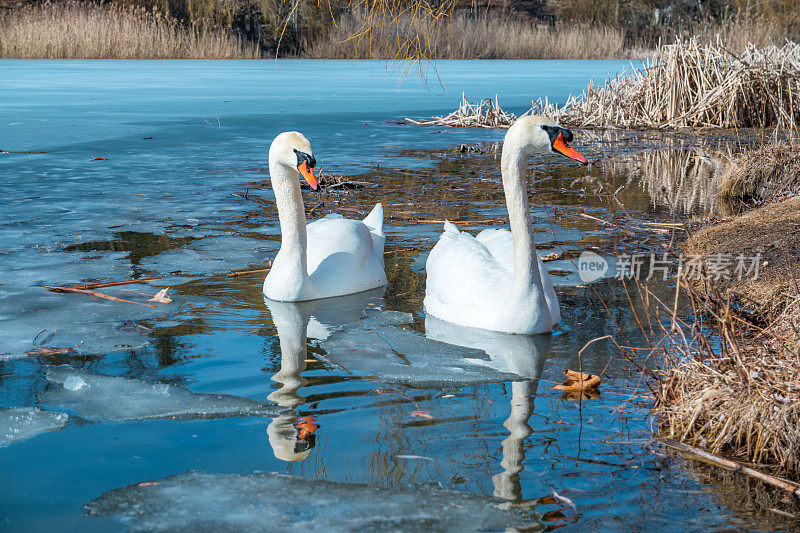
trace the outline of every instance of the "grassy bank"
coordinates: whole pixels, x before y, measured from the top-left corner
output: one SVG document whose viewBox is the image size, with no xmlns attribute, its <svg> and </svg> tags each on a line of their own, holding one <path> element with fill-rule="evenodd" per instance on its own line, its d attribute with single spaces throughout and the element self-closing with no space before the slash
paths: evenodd
<svg viewBox="0 0 800 533">
<path fill-rule="evenodd" d="M 134 6 L 104 6 L 68 2 L 25 6 L 8 14 L 0 23 L 0 57 L 29 58 L 119 58 L 123 59 L 158 58 L 198 59 L 203 58 L 253 58 L 261 56 L 256 48 L 225 32 L 184 26 L 157 11 L 150 11 Z"/>
<path fill-rule="evenodd" d="M 633 290 L 649 295 L 647 314 L 658 318 L 643 323 L 651 346 L 632 349 L 630 357 L 657 382 L 655 412 L 660 434 L 717 456 L 750 467 L 757 471 L 800 480 L 800 337 L 800 169 L 793 162 L 800 158 L 800 145 L 794 140 L 770 143 L 732 158 L 723 176 L 723 183 L 734 183 L 723 191 L 736 192 L 740 207 L 747 210 L 739 215 L 710 221 L 688 228 L 689 236 L 679 249 L 687 258 L 680 270 L 674 299 L 660 300 L 637 282 Z"/>
</svg>

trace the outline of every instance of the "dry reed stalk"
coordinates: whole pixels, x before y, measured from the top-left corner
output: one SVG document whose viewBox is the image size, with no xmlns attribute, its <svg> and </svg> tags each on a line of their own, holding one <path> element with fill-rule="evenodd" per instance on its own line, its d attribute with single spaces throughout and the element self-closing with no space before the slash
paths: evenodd
<svg viewBox="0 0 800 533">
<path fill-rule="evenodd" d="M 579 97 L 571 96 L 562 108 L 542 99 L 533 102 L 531 113 L 550 115 L 561 123 L 580 126 L 681 128 L 688 127 L 732 128 L 737 127 L 777 127 L 789 130 L 800 128 L 800 44 L 789 42 L 780 47 L 772 46 L 760 48 L 750 45 L 741 54 L 733 53 L 721 44 L 700 44 L 697 39 L 691 38 L 660 47 L 654 58 L 641 67 L 608 80 L 597 89 L 591 83 Z"/>
<path fill-rule="evenodd" d="M 194 59 L 217 58 L 231 58 L 246 59 L 261 57 L 256 48 L 227 33 L 182 26 L 174 19 L 168 17 L 155 10 L 148 11 L 140 7 L 122 7 L 114 5 L 87 4 L 69 1 L 64 3 L 32 4 L 11 12 L 0 23 L 0 57 L 29 58 L 115 58 L 119 59 L 156 58 Z"/>
<path fill-rule="evenodd" d="M 625 36 L 624 31 L 607 26 L 561 25 L 554 26 L 533 24 L 529 22 L 501 16 L 484 16 L 470 17 L 449 14 L 450 6 L 444 10 L 425 14 L 401 12 L 393 16 L 378 15 L 364 9 L 350 11 L 336 22 L 327 33 L 314 41 L 304 56 L 318 58 L 344 58 L 391 59 L 404 58 L 403 53 L 416 52 L 418 57 L 428 59 L 597 59 L 631 57 L 624 47 Z"/>
<path fill-rule="evenodd" d="M 508 128 L 516 120 L 517 116 L 501 109 L 496 95 L 494 100 L 487 98 L 474 103 L 467 101 L 462 92 L 462 99 L 457 109 L 446 116 L 438 116 L 425 120 L 417 120 L 405 118 L 406 122 L 419 125 L 428 126 L 469 127 L 494 128 Z"/>
</svg>

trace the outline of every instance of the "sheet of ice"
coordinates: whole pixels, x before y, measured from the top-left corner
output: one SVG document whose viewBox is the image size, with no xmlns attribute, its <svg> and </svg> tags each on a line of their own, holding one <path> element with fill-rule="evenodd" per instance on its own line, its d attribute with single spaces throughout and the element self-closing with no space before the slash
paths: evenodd
<svg viewBox="0 0 800 533">
<path fill-rule="evenodd" d="M 276 474 L 234 475 L 208 474 L 190 471 L 183 474 L 111 490 L 85 505 L 97 517 L 117 517 L 133 531 L 289 531 L 293 532 L 374 531 L 499 531 L 536 525 L 534 516 L 519 510 L 505 507 L 497 500 L 484 496 L 444 490 L 432 487 L 397 490 L 374 488 L 366 485 L 306 479 Z"/>
<path fill-rule="evenodd" d="M 52 412 L 30 407 L 0 408 L 0 446 L 5 446 L 12 442 L 29 438 L 43 432 L 62 429 L 67 423 L 69 417 L 65 414 Z"/>
<path fill-rule="evenodd" d="M 342 326 L 321 343 L 329 359 L 357 374 L 376 377 L 386 381 L 403 383 L 416 386 L 463 385 L 519 379 L 516 375 L 498 371 L 478 362 L 489 360 L 489 356 L 482 350 L 454 345 L 430 339 L 401 327 L 412 322 L 412 314 L 398 312 L 367 309 L 362 320 Z"/>
<path fill-rule="evenodd" d="M 79 372 L 67 365 L 47 368 L 46 377 L 49 387 L 38 397 L 43 404 L 61 410 L 69 409 L 86 418 L 119 421 L 153 419 L 194 418 L 220 418 L 240 416 L 276 416 L 283 409 L 263 402 L 229 395 L 217 394 L 198 394 L 174 385 L 150 382 L 141 380 Z"/>
<path fill-rule="evenodd" d="M 429 315 L 425 318 L 426 337 L 438 341 L 483 351 L 488 354 L 489 358 L 478 362 L 501 372 L 510 372 L 529 379 L 538 379 L 549 354 L 552 342 L 552 335 L 517 335 L 456 325 Z"/>
</svg>

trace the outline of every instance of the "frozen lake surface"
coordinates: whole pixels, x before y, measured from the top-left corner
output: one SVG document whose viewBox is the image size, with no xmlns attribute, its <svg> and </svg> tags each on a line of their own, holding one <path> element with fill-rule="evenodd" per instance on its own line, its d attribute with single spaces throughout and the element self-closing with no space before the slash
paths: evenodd
<svg viewBox="0 0 800 533">
<path fill-rule="evenodd" d="M 665 454 L 649 432 L 649 390 L 604 341 L 583 352 L 583 371 L 604 374 L 600 397 L 580 403 L 552 388 L 566 368 L 578 369 L 577 353 L 591 339 L 621 330 L 638 343 L 636 321 L 620 285 L 606 279 L 587 289 L 576 277 L 571 257 L 590 246 L 609 256 L 616 245 L 581 213 L 605 216 L 608 206 L 592 187 L 602 182 L 640 219 L 663 219 L 670 213 L 647 194 L 647 186 L 594 165 L 585 170 L 559 158 L 535 158 L 531 169 L 532 207 L 540 255 L 556 253 L 559 259 L 546 263 L 554 278 L 564 318 L 557 334 L 530 338 L 454 328 L 423 315 L 424 259 L 447 217 L 470 231 L 501 224 L 505 213 L 496 154 L 453 153 L 455 145 L 501 141 L 503 131 L 428 128 L 397 124 L 405 117 L 426 117 L 452 111 L 464 91 L 470 100 L 498 95 L 502 107 L 521 114 L 538 96 L 561 102 L 588 83 L 625 69 L 626 61 L 440 61 L 435 72 L 403 80 L 381 62 L 346 61 L 0 61 L 0 292 L 0 522 L 2 529 L 112 531 L 128 528 L 258 528 L 264 518 L 315 529 L 340 515 L 339 530 L 437 527 L 441 530 L 502 529 L 510 525 L 565 526 L 570 529 L 699 529 L 753 525 L 704 474 Z M 264 273 L 227 278 L 233 270 L 263 269 L 279 247 L 280 235 L 265 166 L 267 147 L 276 133 L 294 128 L 305 133 L 324 172 L 338 172 L 372 184 L 365 189 L 304 194 L 307 210 L 361 217 L 379 200 L 386 209 L 388 287 L 354 297 L 306 305 L 266 303 L 260 291 Z M 161 276 L 151 283 L 103 289 L 116 297 L 143 303 L 164 286 L 175 301 L 153 307 L 45 291 L 44 287 Z M 601 136 L 577 131 L 574 145 L 594 161 L 612 149 L 637 151 L 636 139 L 615 145 Z M 551 495 L 554 490 L 575 502 L 576 510 Z"/>
</svg>

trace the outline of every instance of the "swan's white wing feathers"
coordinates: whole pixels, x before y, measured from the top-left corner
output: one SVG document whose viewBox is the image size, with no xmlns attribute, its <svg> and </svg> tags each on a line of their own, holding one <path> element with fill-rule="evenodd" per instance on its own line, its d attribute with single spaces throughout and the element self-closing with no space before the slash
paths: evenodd
<svg viewBox="0 0 800 533">
<path fill-rule="evenodd" d="M 496 305 L 497 293 L 509 290 L 514 276 L 496 261 L 488 248 L 469 233 L 445 231 L 431 252 L 426 263 L 427 278 L 426 289 L 426 297 L 438 305 L 454 308 L 464 307 L 466 311 L 475 312 L 475 306 L 490 308 Z"/>
<path fill-rule="evenodd" d="M 307 225 L 307 269 L 316 291 L 316 299 L 358 292 L 386 284 L 383 257 L 385 239 L 382 234 L 375 233 L 361 221 L 344 218 L 340 215 L 329 215 Z"/>
<path fill-rule="evenodd" d="M 377 203 L 371 212 L 363 220 L 363 222 L 372 232 L 382 236 L 383 234 L 383 218 L 384 218 L 382 205 L 381 203 Z"/>
<path fill-rule="evenodd" d="M 487 229 L 480 232 L 475 238 L 484 245 L 489 251 L 497 262 L 505 269 L 511 272 L 514 272 L 514 263 L 513 240 L 511 232 L 507 229 Z"/>
</svg>

